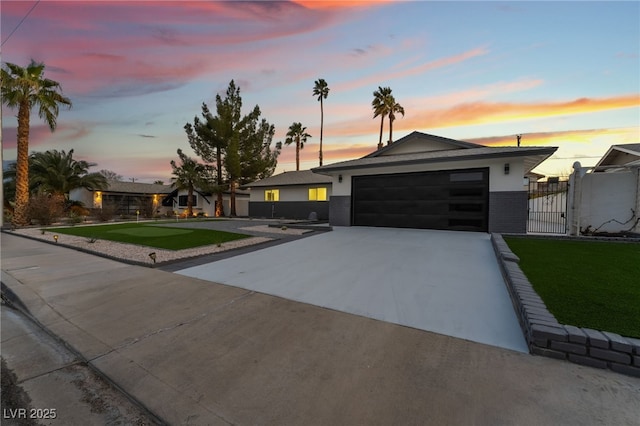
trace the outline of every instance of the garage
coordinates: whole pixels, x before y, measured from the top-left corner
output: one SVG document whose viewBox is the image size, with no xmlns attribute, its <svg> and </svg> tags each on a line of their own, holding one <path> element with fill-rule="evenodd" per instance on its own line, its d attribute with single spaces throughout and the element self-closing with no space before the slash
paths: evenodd
<svg viewBox="0 0 640 426">
<path fill-rule="evenodd" d="M 352 225 L 359 226 L 390 227 L 488 232 L 489 194 L 489 168 L 471 169 L 408 173 L 352 176 Z"/>
</svg>

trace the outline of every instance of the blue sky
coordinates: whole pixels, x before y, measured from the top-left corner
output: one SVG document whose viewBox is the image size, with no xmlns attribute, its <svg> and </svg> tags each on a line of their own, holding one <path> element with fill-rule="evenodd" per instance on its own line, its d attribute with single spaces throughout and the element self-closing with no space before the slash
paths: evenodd
<svg viewBox="0 0 640 426">
<path fill-rule="evenodd" d="M 46 77 L 59 81 L 74 107 L 60 112 L 58 130 L 52 134 L 35 116 L 32 122 L 31 150 L 74 149 L 75 156 L 139 181 L 170 180 L 170 163 L 179 148 L 191 152 L 182 126 L 199 114 L 202 101 L 213 105 L 215 94 L 224 92 L 231 78 L 240 86 L 246 112 L 258 103 L 265 118 L 276 126 L 275 142 L 282 140 L 292 122 L 301 122 L 313 137 L 302 151 L 302 169 L 318 165 L 320 108 L 312 93 L 314 80 L 324 77 L 331 90 L 325 102 L 324 152 L 325 164 L 360 157 L 376 149 L 380 121 L 372 118 L 371 101 L 378 86 L 389 86 L 407 113 L 394 122 L 394 140 L 415 130 L 488 145 L 515 145 L 515 134 L 523 134 L 523 145 L 558 145 L 556 154 L 536 170 L 549 176 L 568 173 L 574 160 L 592 166 L 611 144 L 638 143 L 640 131 L 640 2 L 339 2 L 317 1 L 283 2 L 61 2 L 41 0 L 19 27 L 15 29 L 36 2 L 30 1 L 2 1 L 2 61 L 26 65 L 31 58 L 47 64 Z M 3 109 L 3 159 L 15 159 L 15 112 Z M 295 148 L 285 147 L 280 157 L 277 172 L 295 169 Z"/>
</svg>

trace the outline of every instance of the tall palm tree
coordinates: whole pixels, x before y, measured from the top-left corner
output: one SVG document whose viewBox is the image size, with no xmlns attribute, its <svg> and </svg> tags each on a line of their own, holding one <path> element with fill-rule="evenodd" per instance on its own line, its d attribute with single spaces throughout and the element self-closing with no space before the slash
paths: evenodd
<svg viewBox="0 0 640 426">
<path fill-rule="evenodd" d="M 67 198 L 71 190 L 79 188 L 83 188 L 97 190 L 103 190 L 108 186 L 106 178 L 100 173 L 89 173 L 89 168 L 97 165 L 96 164 L 81 160 L 77 160 L 73 159 L 74 150 L 72 148 L 69 152 L 53 150 L 33 153 L 30 157 L 30 182 L 33 189 L 54 195 L 61 195 Z"/>
<path fill-rule="evenodd" d="M 393 121 L 396 119 L 395 114 L 400 113 L 404 117 L 405 112 L 403 107 L 398 103 L 395 100 L 394 96 L 389 96 L 387 99 L 388 104 L 387 107 L 389 119 L 389 139 L 387 145 L 393 143 L 392 135 L 393 127 Z"/>
<path fill-rule="evenodd" d="M 319 165 L 322 166 L 323 164 L 323 103 L 323 99 L 326 99 L 330 90 L 325 80 L 323 79 L 317 79 L 315 83 L 313 90 L 313 95 L 318 97 L 318 101 L 320 102 L 321 112 L 321 120 L 320 137 L 319 160 Z"/>
<path fill-rule="evenodd" d="M 373 94 L 374 98 L 372 102 L 372 108 L 374 112 L 373 118 L 379 116 L 381 117 L 380 134 L 379 138 L 378 149 L 383 148 L 382 139 L 384 118 L 389 112 L 388 108 L 389 104 L 389 99 L 392 95 L 391 94 L 392 90 L 389 86 L 384 88 L 379 86 L 378 90 L 374 91 Z"/>
<path fill-rule="evenodd" d="M 300 150 L 304 148 L 304 144 L 311 135 L 306 132 L 306 127 L 303 127 L 301 123 L 295 121 L 289 128 L 289 130 L 286 135 L 285 144 L 287 145 L 295 143 L 296 147 L 296 171 L 299 171 L 299 162 L 300 164 L 299 156 Z"/>
<path fill-rule="evenodd" d="M 30 112 L 32 108 L 37 107 L 39 117 L 44 120 L 53 132 L 56 127 L 60 105 L 71 107 L 71 101 L 62 95 L 61 87 L 58 82 L 44 78 L 45 65 L 32 60 L 26 68 L 7 62 L 0 72 L 2 102 L 10 108 L 18 108 L 16 183 L 16 199 L 13 220 L 13 224 L 19 226 L 28 224 L 27 210 L 29 199 L 29 142 Z"/>
<path fill-rule="evenodd" d="M 197 186 L 205 186 L 209 181 L 209 171 L 207 167 L 197 162 L 197 161 L 183 153 L 181 149 L 178 149 L 177 152 L 181 162 L 180 166 L 172 159 L 170 163 L 172 167 L 172 186 L 180 190 L 185 189 L 188 191 L 187 204 L 187 217 L 193 216 L 193 195 L 194 191 Z"/>
</svg>

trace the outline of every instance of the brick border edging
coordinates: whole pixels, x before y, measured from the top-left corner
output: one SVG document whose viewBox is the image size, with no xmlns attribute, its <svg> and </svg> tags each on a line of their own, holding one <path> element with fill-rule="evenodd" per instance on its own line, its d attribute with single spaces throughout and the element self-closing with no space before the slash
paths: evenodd
<svg viewBox="0 0 640 426">
<path fill-rule="evenodd" d="M 560 324 L 550 312 L 519 266 L 519 258 L 509 249 L 501 234 L 491 233 L 491 241 L 503 276 L 530 353 L 573 362 L 582 365 L 611 370 L 631 376 L 640 377 L 640 340 L 608 332 Z"/>
</svg>

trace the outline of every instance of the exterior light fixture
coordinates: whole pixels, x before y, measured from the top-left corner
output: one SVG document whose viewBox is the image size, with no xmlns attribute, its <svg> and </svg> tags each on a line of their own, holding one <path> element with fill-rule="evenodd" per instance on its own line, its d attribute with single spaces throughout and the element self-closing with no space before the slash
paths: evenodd
<svg viewBox="0 0 640 426">
<path fill-rule="evenodd" d="M 156 261 L 156 252 L 151 252 L 149 255 L 149 256 L 155 265 Z"/>
<path fill-rule="evenodd" d="M 59 237 L 56 233 L 54 236 L 53 234 L 53 238 L 57 244 Z"/>
<path fill-rule="evenodd" d="M 507 175 L 510 173 L 510 165 L 509 163 L 505 163 L 504 166 L 504 174 Z"/>
<path fill-rule="evenodd" d="M 340 174 L 339 173 L 338 179 L 339 183 L 342 183 L 343 179 L 343 176 Z"/>
</svg>

